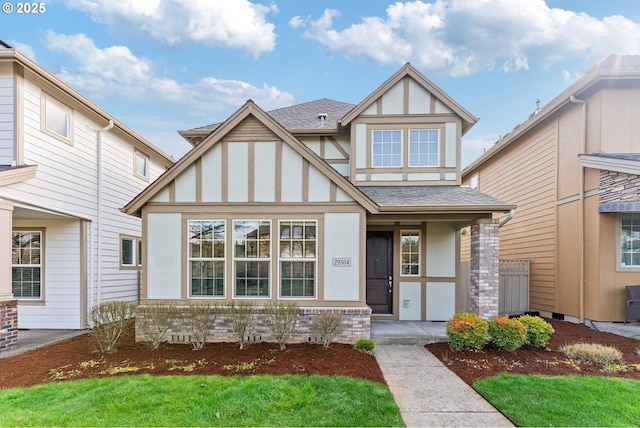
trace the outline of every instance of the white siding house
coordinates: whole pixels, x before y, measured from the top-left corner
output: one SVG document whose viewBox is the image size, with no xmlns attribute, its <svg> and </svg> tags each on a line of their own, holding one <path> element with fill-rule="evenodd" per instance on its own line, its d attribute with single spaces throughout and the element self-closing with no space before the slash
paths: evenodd
<svg viewBox="0 0 640 428">
<path fill-rule="evenodd" d="M 173 164 L 172 159 L 35 63 L 4 43 L 0 44 L 0 237 L 9 237 L 0 242 L 0 313 L 8 317 L 17 309 L 17 322 L 10 328 L 45 328 L 78 329 L 87 327 L 87 312 L 93 305 L 106 300 L 138 300 L 141 262 L 138 249 L 142 236 L 140 220 L 120 212 L 121 207 Z"/>
</svg>

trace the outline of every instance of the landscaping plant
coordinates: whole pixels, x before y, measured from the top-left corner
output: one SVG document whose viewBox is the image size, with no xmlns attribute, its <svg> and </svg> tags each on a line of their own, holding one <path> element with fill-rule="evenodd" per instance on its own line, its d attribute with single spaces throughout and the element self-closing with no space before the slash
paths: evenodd
<svg viewBox="0 0 640 428">
<path fill-rule="evenodd" d="M 489 341 L 488 326 L 488 322 L 476 314 L 464 312 L 456 313 L 447 325 L 446 332 L 449 339 L 450 347 L 454 350 L 473 350 L 480 351 Z"/>
<path fill-rule="evenodd" d="M 183 324 L 189 337 L 194 350 L 202 350 L 213 326 L 216 316 L 216 306 L 208 301 L 190 301 L 183 313 Z"/>
<path fill-rule="evenodd" d="M 248 337 L 250 331 L 253 327 L 255 320 L 255 306 L 252 302 L 239 301 L 237 302 L 232 302 L 224 311 L 228 321 L 236 337 L 241 349 L 243 349 Z"/>
<path fill-rule="evenodd" d="M 298 316 L 298 305 L 294 302 L 289 302 L 283 303 L 277 302 L 273 302 L 265 307 L 266 321 L 268 327 L 271 331 L 279 346 L 280 350 L 286 349 L 286 344 L 292 335 L 295 328 Z"/>
<path fill-rule="evenodd" d="M 515 318 L 510 318 L 506 315 L 501 316 L 495 316 L 489 323 L 488 328 L 488 332 L 491 339 L 496 346 L 507 351 L 515 351 L 525 344 L 527 337 L 527 326 Z"/>
<path fill-rule="evenodd" d="M 90 332 L 96 343 L 98 350 L 103 353 L 117 351 L 118 344 L 122 339 L 127 327 L 133 322 L 135 311 L 137 305 L 133 302 L 117 301 L 108 301 L 92 307 L 89 313 L 89 321 L 91 328 Z"/>
<path fill-rule="evenodd" d="M 602 365 L 608 365 L 616 363 L 622 359 L 622 353 L 614 347 L 591 343 L 576 343 L 564 345 L 559 350 L 566 355 L 570 359 Z"/>
<path fill-rule="evenodd" d="M 160 344 L 166 340 L 167 333 L 178 312 L 176 304 L 158 303 L 152 303 L 137 307 L 136 328 L 140 330 L 148 340 L 152 349 L 158 349 Z"/>
<path fill-rule="evenodd" d="M 360 352 L 368 354 L 373 354 L 374 349 L 375 347 L 375 343 L 373 340 L 367 339 L 358 339 L 354 345 L 354 349 L 358 350 Z"/>
<path fill-rule="evenodd" d="M 527 337 L 526 344 L 535 347 L 541 347 L 546 346 L 551 336 L 554 332 L 554 330 L 550 323 L 538 316 L 524 315 L 517 319 L 527 327 Z"/>
<path fill-rule="evenodd" d="M 314 317 L 310 326 L 311 335 L 320 337 L 321 342 L 325 348 L 328 348 L 331 342 L 340 334 L 344 331 L 344 323 L 342 317 L 336 314 L 332 314 L 324 312 Z"/>
</svg>

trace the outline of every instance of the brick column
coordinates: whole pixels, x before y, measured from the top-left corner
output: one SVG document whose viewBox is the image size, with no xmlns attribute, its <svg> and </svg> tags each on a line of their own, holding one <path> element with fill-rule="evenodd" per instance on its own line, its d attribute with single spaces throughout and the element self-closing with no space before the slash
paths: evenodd
<svg viewBox="0 0 640 428">
<path fill-rule="evenodd" d="M 471 240 L 470 305 L 470 310 L 485 319 L 489 319 L 498 314 L 499 296 L 499 236 L 498 219 L 493 219 L 482 218 L 474 220 L 471 224 Z"/>
<path fill-rule="evenodd" d="M 6 200 L 0 199 L 0 353 L 10 349 L 17 345 L 18 326 L 17 315 L 17 301 L 13 298 L 11 282 L 11 251 L 12 223 L 13 205 Z"/>
</svg>

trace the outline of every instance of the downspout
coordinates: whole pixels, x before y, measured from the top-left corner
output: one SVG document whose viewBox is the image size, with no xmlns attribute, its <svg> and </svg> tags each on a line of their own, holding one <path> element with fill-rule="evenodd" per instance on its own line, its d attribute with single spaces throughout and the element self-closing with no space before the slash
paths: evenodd
<svg viewBox="0 0 640 428">
<path fill-rule="evenodd" d="M 585 182 L 585 174 L 584 167 L 580 164 L 579 181 L 580 190 L 579 195 L 579 208 L 580 212 L 579 221 L 579 264 L 580 268 L 579 277 L 579 296 L 580 312 L 579 317 L 580 325 L 585 325 L 585 235 L 584 204 Z M 585 101 L 578 99 L 572 94 L 569 99 L 573 104 L 582 104 L 582 144 L 581 155 L 586 153 L 587 140 L 586 135 L 587 127 L 586 122 L 587 116 L 587 105 Z"/>
<path fill-rule="evenodd" d="M 103 191 L 102 178 L 102 141 L 103 133 L 112 129 L 114 125 L 113 120 L 110 119 L 107 126 L 98 130 L 97 153 L 97 164 L 98 168 L 97 175 L 97 231 L 96 235 L 97 247 L 97 253 L 96 292 L 95 306 L 101 303 L 101 285 L 102 263 L 102 216 L 103 206 L 102 195 Z"/>
<path fill-rule="evenodd" d="M 501 221 L 498 226 L 500 228 L 504 226 L 507 223 L 514 217 L 515 213 L 515 209 L 511 209 L 506 218 Z"/>
</svg>

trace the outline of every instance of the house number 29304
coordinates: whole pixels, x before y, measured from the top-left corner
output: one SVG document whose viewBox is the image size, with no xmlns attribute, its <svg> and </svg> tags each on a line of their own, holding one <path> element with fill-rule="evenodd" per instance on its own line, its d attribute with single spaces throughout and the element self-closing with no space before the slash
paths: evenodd
<svg viewBox="0 0 640 428">
<path fill-rule="evenodd" d="M 336 258 L 332 258 L 332 267 L 351 267 L 351 258 L 337 257 Z"/>
</svg>

